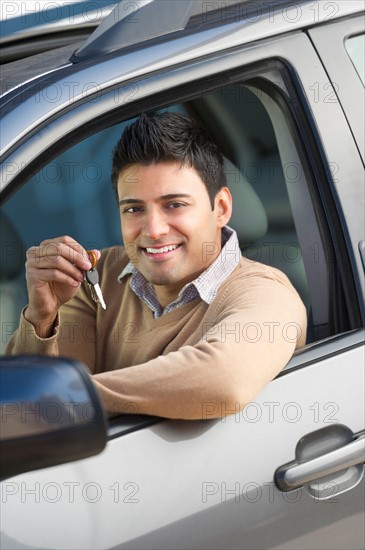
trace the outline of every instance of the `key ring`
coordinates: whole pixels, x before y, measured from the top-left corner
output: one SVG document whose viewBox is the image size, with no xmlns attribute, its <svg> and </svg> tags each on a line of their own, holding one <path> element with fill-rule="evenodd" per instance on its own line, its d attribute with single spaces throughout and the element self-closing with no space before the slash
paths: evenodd
<svg viewBox="0 0 365 550">
<path fill-rule="evenodd" d="M 95 267 L 97 263 L 97 259 L 96 255 L 93 251 L 89 250 L 86 250 L 87 255 L 88 254 L 90 262 L 92 263 L 92 267 L 91 269 L 95 268 Z M 90 256 L 92 257 L 92 261 L 91 262 Z"/>
</svg>

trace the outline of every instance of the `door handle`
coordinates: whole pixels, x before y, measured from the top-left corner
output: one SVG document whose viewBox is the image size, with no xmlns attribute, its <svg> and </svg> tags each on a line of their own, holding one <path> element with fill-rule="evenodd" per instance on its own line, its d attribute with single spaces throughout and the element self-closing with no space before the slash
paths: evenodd
<svg viewBox="0 0 365 550">
<path fill-rule="evenodd" d="M 365 461 L 365 432 L 361 432 L 356 439 L 336 449 L 319 453 L 319 456 L 306 460 L 299 456 L 296 460 L 281 466 L 277 469 L 274 475 L 274 479 L 277 486 L 280 490 L 286 492 L 297 488 L 311 482 L 330 475 L 353 466 L 362 465 Z M 315 435 L 328 429 L 328 427 L 313 433 Z M 309 443 L 313 445 L 313 436 Z"/>
</svg>

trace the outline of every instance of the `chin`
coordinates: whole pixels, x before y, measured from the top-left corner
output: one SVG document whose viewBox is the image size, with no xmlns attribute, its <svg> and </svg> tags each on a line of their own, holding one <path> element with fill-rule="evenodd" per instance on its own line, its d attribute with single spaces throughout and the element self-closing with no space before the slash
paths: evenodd
<svg viewBox="0 0 365 550">
<path fill-rule="evenodd" d="M 151 274 L 151 278 L 150 281 L 154 284 L 159 286 L 168 285 L 174 285 L 180 286 L 178 285 L 184 286 L 184 279 L 182 275 L 177 275 L 173 273 L 169 272 L 170 273 L 166 272 L 167 273 L 155 274 Z"/>
</svg>

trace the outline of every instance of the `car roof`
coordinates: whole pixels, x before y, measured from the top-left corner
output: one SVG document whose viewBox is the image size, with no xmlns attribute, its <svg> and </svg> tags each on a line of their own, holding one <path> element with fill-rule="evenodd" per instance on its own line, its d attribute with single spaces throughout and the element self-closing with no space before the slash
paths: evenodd
<svg viewBox="0 0 365 550">
<path fill-rule="evenodd" d="M 155 44 L 164 40 L 168 35 L 173 38 L 232 23 L 243 23 L 246 32 L 252 26 L 256 27 L 260 24 L 260 31 L 263 36 L 279 34 L 341 16 L 344 12 L 349 13 L 363 10 L 363 0 L 344 0 L 336 2 L 336 9 L 330 13 L 326 8 L 318 9 L 315 14 L 312 0 L 303 0 L 295 2 L 288 0 L 255 0 L 226 0 L 222 2 L 208 2 L 204 0 L 138 0 L 132 3 L 121 0 L 86 41 L 81 48 L 77 50 L 72 58 L 73 63 L 93 59 L 118 51 L 127 51 L 133 48 L 145 47 L 148 43 Z M 310 9 L 301 10 L 305 7 Z"/>
<path fill-rule="evenodd" d="M 197 55 L 196 42 L 209 44 L 209 51 L 214 52 L 217 40 L 220 39 L 220 49 L 225 41 L 230 48 L 238 43 L 242 45 L 260 39 L 304 28 L 340 17 L 357 13 L 363 10 L 363 0 L 339 0 L 336 4 L 336 11 L 329 13 L 324 9 L 314 13 L 312 0 L 303 0 L 295 3 L 290 0 L 258 0 L 254 3 L 250 0 L 225 0 L 225 2 L 208 2 L 201 0 L 139 0 L 132 2 L 121 0 L 117 2 L 105 2 L 109 5 L 100 18 L 101 22 L 86 40 L 77 35 L 64 44 L 60 43 L 54 48 L 48 47 L 45 55 L 33 55 L 31 64 L 21 59 L 17 62 L 2 64 L 0 97 L 21 84 L 68 64 L 97 63 L 111 55 L 126 54 L 187 36 L 192 36 L 191 47 Z M 226 30 L 226 34 L 232 33 L 231 37 L 224 40 L 220 31 L 223 26 Z M 201 42 L 193 38 L 194 33 L 202 36 Z M 39 28 L 33 26 L 29 32 L 38 32 Z M 6 34 L 0 41 L 7 42 L 8 38 Z M 98 3 L 85 1 L 85 4 L 93 5 Z M 66 25 L 64 20 L 60 28 Z M 67 12 L 62 12 L 63 19 Z M 164 58 L 167 52 L 162 52 Z M 134 11 L 137 5 L 138 11 Z"/>
<path fill-rule="evenodd" d="M 73 44 L 62 50 L 50 52 L 38 61 L 38 74 L 32 74 L 37 56 L 33 56 L 31 67 L 27 68 L 27 59 L 2 66 L 1 79 L 5 83 L 2 99 L 3 127 L 2 154 L 6 154 L 21 137 L 31 131 L 38 123 L 70 107 L 70 80 L 78 84 L 78 92 L 72 94 L 72 103 L 85 102 L 91 97 L 107 88 L 151 73 L 219 54 L 220 52 L 289 32 L 299 31 L 328 21 L 328 12 L 320 9 L 317 15 L 313 13 L 313 4 L 309 1 L 293 3 L 286 0 L 251 2 L 247 0 L 227 0 L 223 2 L 208 2 L 215 6 L 226 6 L 222 12 L 213 9 L 213 20 L 197 22 L 195 18 L 198 4 L 202 8 L 202 0 L 194 0 L 196 4 L 183 0 L 184 9 L 178 10 L 174 28 L 183 20 L 185 27 L 166 34 L 166 26 L 162 25 L 163 33 L 152 38 L 146 22 L 159 19 L 164 2 L 168 6 L 176 3 L 168 0 L 139 0 L 149 11 L 138 13 L 138 24 L 134 24 L 127 18 L 115 19 L 115 11 L 127 3 L 121 2 L 86 42 L 77 49 L 71 60 L 67 61 L 77 46 Z M 329 20 L 362 12 L 363 2 L 358 0 L 338 0 L 336 11 Z M 133 24 L 134 30 L 141 26 L 137 44 L 124 41 L 124 30 L 128 24 L 131 29 Z M 47 85 L 58 92 L 52 101 L 38 101 Z M 255 15 L 243 10 L 250 5 L 266 7 Z M 226 10 L 230 1 L 230 16 L 226 22 Z M 239 17 L 232 17 L 233 10 L 238 10 Z M 157 33 L 158 26 L 155 20 L 154 28 Z M 123 54 L 123 64 L 119 61 Z M 174 15 L 169 10 L 169 17 Z M 271 11 L 266 8 L 271 5 Z"/>
</svg>

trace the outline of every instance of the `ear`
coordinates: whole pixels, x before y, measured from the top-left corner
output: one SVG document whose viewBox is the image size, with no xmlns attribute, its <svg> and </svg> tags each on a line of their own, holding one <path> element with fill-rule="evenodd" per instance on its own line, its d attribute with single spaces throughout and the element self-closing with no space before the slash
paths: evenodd
<svg viewBox="0 0 365 550">
<path fill-rule="evenodd" d="M 232 213 L 232 197 L 228 187 L 223 187 L 217 194 L 215 198 L 214 206 L 214 210 L 216 214 L 217 226 L 221 228 L 228 223 Z"/>
</svg>

